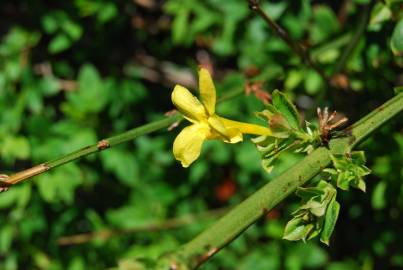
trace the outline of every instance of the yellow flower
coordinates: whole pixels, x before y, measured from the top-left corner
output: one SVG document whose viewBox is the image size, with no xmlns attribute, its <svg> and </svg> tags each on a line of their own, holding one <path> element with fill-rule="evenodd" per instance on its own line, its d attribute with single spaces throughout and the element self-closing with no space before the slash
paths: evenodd
<svg viewBox="0 0 403 270">
<path fill-rule="evenodd" d="M 219 116 L 215 113 L 216 97 L 216 90 L 209 72 L 202 67 L 199 72 L 199 86 L 201 102 L 185 88 L 177 84 L 172 93 L 172 102 L 183 115 L 188 120 L 193 124 L 184 128 L 175 139 L 173 146 L 173 152 L 176 159 L 180 161 L 183 167 L 187 167 L 199 157 L 202 145 L 205 140 L 214 139 L 222 140 L 227 143 L 236 143 L 243 140 L 243 133 L 268 136 L 271 135 L 270 129 L 262 126 L 230 120 Z"/>
</svg>

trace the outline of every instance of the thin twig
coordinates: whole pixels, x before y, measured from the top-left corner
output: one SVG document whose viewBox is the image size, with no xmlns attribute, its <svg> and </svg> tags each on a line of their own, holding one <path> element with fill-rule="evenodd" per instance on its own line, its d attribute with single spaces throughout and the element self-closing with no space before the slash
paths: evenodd
<svg viewBox="0 0 403 270">
<path fill-rule="evenodd" d="M 113 146 L 132 140 L 137 137 L 164 128 L 181 119 L 181 115 L 177 114 L 172 116 L 141 126 L 112 137 L 100 141 L 93 145 L 85 147 L 55 160 L 38 165 L 20 172 L 14 174 L 2 181 L 0 181 L 0 187 L 9 187 L 20 182 L 28 179 L 32 177 L 43 173 L 57 167 L 83 157 L 106 149 Z"/>
<path fill-rule="evenodd" d="M 174 229 L 178 228 L 198 222 L 205 221 L 212 218 L 217 218 L 221 216 L 227 212 L 228 208 L 221 208 L 204 212 L 199 214 L 193 215 L 187 215 L 180 217 L 170 219 L 166 220 L 161 223 L 157 223 L 140 226 L 135 227 L 126 229 L 108 229 L 92 232 L 60 237 L 58 240 L 58 245 L 74 245 L 86 243 L 96 239 L 106 240 L 112 237 L 117 236 L 130 234 L 142 232 L 149 232 L 165 230 Z"/>
<path fill-rule="evenodd" d="M 344 0 L 341 5 L 338 11 L 337 16 L 339 24 L 342 28 L 343 28 L 347 19 L 348 11 L 349 6 L 350 6 L 352 1 L 350 0 Z"/>
<path fill-rule="evenodd" d="M 362 15 L 355 32 L 346 48 L 343 50 L 338 62 L 336 63 L 333 71 L 333 75 L 336 75 L 342 72 L 345 66 L 347 61 L 350 57 L 351 55 L 365 31 L 367 25 L 369 21 L 370 15 L 370 11 L 374 1 L 371 1 L 371 3 L 367 4 L 362 12 Z"/>
<path fill-rule="evenodd" d="M 264 11 L 261 7 L 257 0 L 247 0 L 251 9 L 256 12 L 259 16 L 263 18 L 264 20 L 275 33 L 303 60 L 303 62 L 309 66 L 317 72 L 326 83 L 329 82 L 328 78 L 325 74 L 310 57 L 307 51 L 303 46 L 292 39 L 285 29 L 284 29 L 270 18 Z"/>
<path fill-rule="evenodd" d="M 16 173 L 7 177 L 0 178 L 0 191 L 5 190 L 11 186 L 25 180 L 29 179 L 34 176 L 38 175 L 57 167 L 81 158 L 89 155 L 132 140 L 136 138 L 156 131 L 161 129 L 170 127 L 174 123 L 183 119 L 180 114 L 176 113 L 176 114 L 166 117 L 161 120 L 159 120 L 143 125 L 120 134 L 100 141 L 95 144 L 88 146 L 57 159 L 37 165 L 33 167 Z M 229 92 L 217 101 L 220 102 L 230 99 L 243 93 L 245 89 L 239 88 Z"/>
</svg>

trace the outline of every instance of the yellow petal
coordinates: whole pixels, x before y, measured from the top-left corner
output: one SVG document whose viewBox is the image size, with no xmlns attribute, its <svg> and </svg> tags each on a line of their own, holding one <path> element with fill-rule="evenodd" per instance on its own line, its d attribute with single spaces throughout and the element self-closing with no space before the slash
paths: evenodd
<svg viewBox="0 0 403 270">
<path fill-rule="evenodd" d="M 206 111 L 204 107 L 196 97 L 190 93 L 190 91 L 180 85 L 176 85 L 171 95 L 172 102 L 181 113 L 190 121 L 194 123 L 207 118 Z"/>
<path fill-rule="evenodd" d="M 221 117 L 219 117 L 220 120 L 227 129 L 228 130 L 232 128 L 238 129 L 241 133 L 246 134 L 251 134 L 260 135 L 271 136 L 272 132 L 269 128 L 258 125 L 241 122 L 235 121 Z"/>
<path fill-rule="evenodd" d="M 199 88 L 201 99 L 209 115 L 213 115 L 215 113 L 216 97 L 216 90 L 212 79 L 210 74 L 207 69 L 203 68 L 201 68 L 199 72 Z"/>
<path fill-rule="evenodd" d="M 228 128 L 227 130 L 229 138 L 229 140 L 225 142 L 233 144 L 236 143 L 243 141 L 243 135 L 241 131 L 239 129 L 235 128 Z"/>
<path fill-rule="evenodd" d="M 227 137 L 222 136 L 222 135 L 215 130 L 211 130 L 207 138 L 208 140 L 212 140 L 216 139 L 217 140 L 221 140 L 226 143 L 230 143 L 232 144 L 237 143 L 243 141 L 243 135 L 238 129 L 234 128 L 231 128 L 227 130 Z"/>
<path fill-rule="evenodd" d="M 230 127 L 226 127 L 221 121 L 222 118 L 216 115 L 212 115 L 214 116 L 209 117 L 208 122 L 209 123 L 211 128 L 211 132 L 208 137 L 208 139 L 220 139 L 227 143 L 235 143 L 239 142 L 243 140 L 243 136 L 241 132 L 236 128 Z"/>
<path fill-rule="evenodd" d="M 175 140 L 173 146 L 173 153 L 176 159 L 180 161 L 183 167 L 187 167 L 198 158 L 200 154 L 203 141 L 205 140 L 209 132 L 208 126 L 204 124 L 194 124 L 184 128 L 178 135 Z"/>
<path fill-rule="evenodd" d="M 228 138 L 229 136 L 226 128 L 220 120 L 218 116 L 216 115 L 214 115 L 208 118 L 208 122 L 211 128 L 215 131 L 221 136 L 228 140 Z"/>
</svg>

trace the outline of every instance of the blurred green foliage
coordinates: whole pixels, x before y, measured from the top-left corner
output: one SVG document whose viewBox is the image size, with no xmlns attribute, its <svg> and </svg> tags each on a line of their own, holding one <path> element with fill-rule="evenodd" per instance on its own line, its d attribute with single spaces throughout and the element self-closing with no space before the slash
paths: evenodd
<svg viewBox="0 0 403 270">
<path fill-rule="evenodd" d="M 81 0 L 59 2 L 21 0 L 0 3 L 0 173 L 11 173 L 56 158 L 101 139 L 154 120 L 173 108 L 170 102 L 170 94 L 175 82 L 194 88 L 197 64 L 214 65 L 218 91 L 221 96 L 234 89 L 243 89 L 246 83 L 264 81 L 264 90 L 283 89 L 292 97 L 307 120 L 314 121 L 316 106 L 329 106 L 346 115 L 352 123 L 392 96 L 394 87 L 402 86 L 402 0 L 377 1 L 371 10 L 369 24 L 336 81 L 346 89 L 333 89 L 297 57 L 267 26 L 264 21 L 249 10 L 246 1 L 232 0 L 166 0 L 103 1 Z M 177 130 L 165 130 L 54 170 L 0 194 L 0 269 L 103 269 L 116 266 L 119 260 L 140 257 L 155 258 L 189 240 L 209 224 L 204 219 L 170 230 L 164 229 L 147 231 L 143 228 L 175 218 L 235 205 L 297 160 L 298 156 L 286 155 L 270 175 L 261 170 L 259 154 L 251 142 L 231 146 L 212 141 L 205 145 L 201 158 L 187 170 L 182 169 L 171 154 L 171 146 Z M 402 227 L 403 215 L 402 118 L 387 125 L 362 145 L 373 173 L 367 179 L 367 194 L 356 192 L 342 193 L 338 199 L 341 204 L 339 219 L 328 249 L 315 240 L 306 244 L 281 240 L 285 224 L 299 203 L 295 196 L 280 206 L 205 264 L 200 269 L 285 269 L 289 270 L 310 269 L 344 270 L 363 269 L 401 269 L 403 265 Z M 261 1 L 263 9 L 294 38 L 309 48 L 313 58 L 327 74 L 331 73 L 355 33 L 369 0 L 339 1 Z M 262 102 L 253 96 L 244 96 L 222 103 L 218 109 L 221 114 L 234 119 L 256 121 L 253 112 L 263 109 Z M 139 228 L 136 232 L 117 233 L 108 239 L 97 238 L 80 245 L 59 245 L 59 237 L 101 230 L 128 230 Z"/>
</svg>

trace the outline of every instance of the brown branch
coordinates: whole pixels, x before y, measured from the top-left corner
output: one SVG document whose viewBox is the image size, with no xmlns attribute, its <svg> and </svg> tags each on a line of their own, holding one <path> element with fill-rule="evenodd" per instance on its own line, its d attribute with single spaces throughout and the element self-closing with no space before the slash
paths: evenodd
<svg viewBox="0 0 403 270">
<path fill-rule="evenodd" d="M 306 64 L 316 71 L 327 84 L 329 81 L 328 77 L 325 74 L 310 57 L 305 47 L 293 40 L 286 30 L 284 29 L 270 18 L 264 11 L 261 7 L 257 0 L 247 0 L 250 8 L 258 14 L 269 26 L 277 35 L 279 37 L 302 59 L 305 64 Z"/>
<path fill-rule="evenodd" d="M 346 22 L 348 14 L 348 10 L 350 6 L 352 1 L 350 0 L 344 0 L 339 9 L 337 15 L 338 21 L 341 27 L 342 28 L 343 28 Z"/>
<path fill-rule="evenodd" d="M 58 245 L 72 245 L 83 244 L 89 242 L 93 240 L 98 239 L 106 240 L 112 237 L 117 236 L 131 234 L 141 232 L 150 232 L 173 229 L 179 228 L 188 225 L 192 224 L 196 222 L 204 221 L 211 218 L 217 218 L 223 215 L 229 209 L 225 208 L 221 208 L 194 215 L 187 215 L 180 217 L 170 219 L 166 220 L 161 223 L 148 224 L 127 229 L 109 229 L 101 230 L 93 232 L 84 233 L 68 236 L 63 236 L 58 239 Z"/>
<path fill-rule="evenodd" d="M 336 75 L 340 74 L 343 70 L 344 69 L 347 62 L 350 58 L 351 55 L 354 51 L 365 32 L 369 21 L 370 19 L 370 15 L 372 8 L 372 7 L 375 3 L 375 0 L 371 0 L 371 2 L 363 7 L 363 9 L 361 15 L 360 20 L 356 29 L 348 45 L 344 48 L 342 53 L 337 62 L 334 68 L 333 74 Z"/>
</svg>

